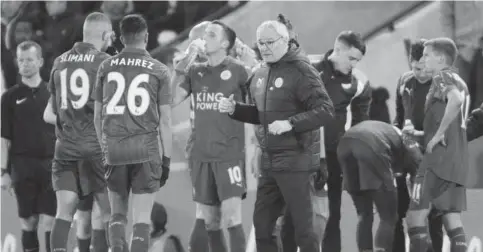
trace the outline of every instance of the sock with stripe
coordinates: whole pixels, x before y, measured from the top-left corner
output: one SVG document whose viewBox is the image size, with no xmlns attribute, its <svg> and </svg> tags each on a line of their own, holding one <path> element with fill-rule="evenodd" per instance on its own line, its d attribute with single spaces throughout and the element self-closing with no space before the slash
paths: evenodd
<svg viewBox="0 0 483 252">
<path fill-rule="evenodd" d="M 102 229 L 94 229 L 92 232 L 92 238 L 93 252 L 104 252 L 108 251 L 108 246 L 106 236 L 106 230 Z"/>
<path fill-rule="evenodd" d="M 109 228 L 109 242 L 111 250 L 111 252 L 122 252 L 129 251 L 128 246 L 126 241 L 125 228 L 126 230 L 127 219 L 125 215 L 119 214 L 113 214 L 110 219 Z"/>
<path fill-rule="evenodd" d="M 131 247 L 130 251 L 133 252 L 148 252 L 149 247 L 150 233 L 150 229 L 149 224 L 143 223 L 138 223 L 134 224 L 133 229 Z"/>
<path fill-rule="evenodd" d="M 54 222 L 54 223 L 51 235 L 51 242 L 52 252 L 65 252 L 67 251 L 67 247 L 69 232 L 71 228 L 71 222 L 66 220 L 56 218 Z"/>
<path fill-rule="evenodd" d="M 85 239 L 77 238 L 79 252 L 90 252 L 91 239 L 90 237 Z"/>
<path fill-rule="evenodd" d="M 459 227 L 448 231 L 447 233 L 450 239 L 451 243 L 451 252 L 465 252 L 467 251 L 467 247 L 466 236 L 463 227 Z"/>
<path fill-rule="evenodd" d="M 408 232 L 410 239 L 410 252 L 426 252 L 430 246 L 429 237 L 427 227 L 411 227 L 413 228 L 409 228 Z"/>
<path fill-rule="evenodd" d="M 31 231 L 26 231 L 22 230 L 22 236 L 21 238 L 22 244 L 24 251 L 35 252 L 39 252 L 39 243 L 38 239 L 37 230 Z"/>
<path fill-rule="evenodd" d="M 193 229 L 191 233 L 189 243 L 189 247 L 188 251 L 193 252 L 204 252 L 209 251 L 208 239 L 208 235 L 206 230 L 205 223 L 203 219 L 196 219 Z"/>
</svg>

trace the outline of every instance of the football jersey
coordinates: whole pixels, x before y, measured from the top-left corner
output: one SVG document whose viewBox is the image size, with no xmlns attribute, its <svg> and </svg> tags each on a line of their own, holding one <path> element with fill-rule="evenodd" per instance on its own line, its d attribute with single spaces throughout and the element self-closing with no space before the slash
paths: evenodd
<svg viewBox="0 0 483 252">
<path fill-rule="evenodd" d="M 108 54 L 98 51 L 93 45 L 88 43 L 78 42 L 68 51 L 56 58 L 52 69 L 49 87 L 51 94 L 56 99 L 51 102 L 58 119 L 56 130 L 57 141 L 55 151 L 55 158 L 62 160 L 76 160 L 93 156 L 100 156 L 102 153 L 97 137 L 93 121 L 94 117 L 94 102 L 91 98 L 91 94 L 94 88 L 96 80 L 96 73 L 102 61 L 109 57 Z"/>
<path fill-rule="evenodd" d="M 117 55 L 106 59 L 99 68 L 95 93 L 95 99 L 102 103 L 102 142 L 107 163 L 111 165 L 117 165 L 141 163 L 160 159 L 160 148 L 158 139 L 159 135 L 158 130 L 160 117 L 158 105 L 167 105 L 171 104 L 170 81 L 170 74 L 168 68 L 163 64 L 152 58 L 146 50 L 130 48 L 126 48 Z"/>
<path fill-rule="evenodd" d="M 425 167 L 431 169 L 437 175 L 443 179 L 457 183 L 462 185 L 466 185 L 469 166 L 468 161 L 468 146 L 466 132 L 466 119 L 469 112 L 470 98 L 466 84 L 457 73 L 448 69 L 444 69 L 433 77 L 433 82 L 427 97 L 425 107 L 424 129 L 425 135 L 425 147 L 436 133 L 440 125 L 444 115 L 447 103 L 447 94 L 452 90 L 456 90 L 464 96 L 464 100 L 456 118 L 452 121 L 444 134 L 444 138 L 446 146 L 440 144 L 436 145 L 431 153 L 426 154 Z"/>
<path fill-rule="evenodd" d="M 248 78 L 248 74 L 243 64 L 228 56 L 222 63 L 217 66 L 212 67 L 205 63 L 196 63 L 189 70 L 186 76 L 186 80 L 181 87 L 187 91 L 191 96 L 191 100 L 193 124 L 194 129 L 188 143 L 192 146 L 187 146 L 188 156 L 192 159 L 202 161 L 224 161 L 236 159 L 244 159 L 245 156 L 244 151 L 244 127 L 243 123 L 234 120 L 227 115 L 218 111 L 218 103 L 222 97 L 228 97 L 233 94 L 235 100 L 242 101 L 246 93 L 245 84 Z"/>
</svg>

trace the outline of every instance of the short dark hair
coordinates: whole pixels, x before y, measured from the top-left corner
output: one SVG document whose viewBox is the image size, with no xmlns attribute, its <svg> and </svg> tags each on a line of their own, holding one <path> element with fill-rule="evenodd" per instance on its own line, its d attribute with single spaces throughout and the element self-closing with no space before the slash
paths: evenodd
<svg viewBox="0 0 483 252">
<path fill-rule="evenodd" d="M 17 50 L 26 51 L 32 48 L 35 48 L 37 52 L 39 57 L 41 58 L 42 56 L 42 49 L 40 45 L 37 42 L 29 40 L 21 43 L 17 46 Z"/>
<path fill-rule="evenodd" d="M 455 61 L 458 54 L 458 50 L 456 45 L 454 41 L 452 39 L 444 37 L 440 37 L 442 38 L 436 38 L 429 40 L 424 43 L 425 48 L 426 47 L 430 46 L 435 52 L 443 54 L 445 58 L 447 66 L 448 65 L 453 65 Z"/>
<path fill-rule="evenodd" d="M 351 31 L 343 31 L 337 36 L 337 40 L 342 42 L 351 47 L 353 47 L 359 50 L 362 54 L 363 55 L 365 55 L 366 51 L 366 46 L 361 34 Z"/>
<path fill-rule="evenodd" d="M 126 43 L 130 44 L 131 43 L 135 43 L 139 42 L 142 38 L 140 35 L 144 35 L 145 32 L 147 32 L 148 28 L 146 20 L 140 15 L 138 14 L 133 14 L 125 16 L 121 21 L 120 24 L 120 32 Z"/>
<path fill-rule="evenodd" d="M 410 47 L 410 60 L 413 61 L 413 60 L 418 61 L 422 58 L 423 54 L 424 47 L 424 43 L 428 40 L 422 39 L 412 43 Z"/>
<path fill-rule="evenodd" d="M 227 48 L 227 52 L 228 52 L 232 49 L 235 44 L 235 43 L 237 36 L 235 31 L 225 24 L 219 20 L 217 20 L 210 22 L 213 24 L 219 25 L 222 27 L 225 34 L 225 38 L 228 40 L 229 44 Z"/>
</svg>

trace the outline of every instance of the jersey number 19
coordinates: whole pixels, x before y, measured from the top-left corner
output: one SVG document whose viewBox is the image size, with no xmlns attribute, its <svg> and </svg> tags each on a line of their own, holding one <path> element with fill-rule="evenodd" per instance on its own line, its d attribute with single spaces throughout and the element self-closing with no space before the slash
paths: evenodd
<svg viewBox="0 0 483 252">
<path fill-rule="evenodd" d="M 80 68 L 75 69 L 71 74 L 69 80 L 69 85 L 67 85 L 67 68 L 60 72 L 61 95 L 61 104 L 60 108 L 64 110 L 68 108 L 68 89 L 74 95 L 80 97 L 76 100 L 71 100 L 72 107 L 75 109 L 79 109 L 83 108 L 86 104 L 89 98 L 89 90 L 90 84 L 89 77 L 87 73 L 84 69 Z M 80 79 L 80 85 L 78 85 L 78 79 Z"/>
<path fill-rule="evenodd" d="M 149 74 L 140 74 L 134 77 L 129 86 L 126 95 L 126 104 L 129 111 L 132 115 L 136 116 L 140 116 L 144 114 L 147 110 L 149 106 L 150 102 L 150 96 L 147 90 L 139 85 L 143 83 L 149 83 Z M 114 94 L 111 99 L 107 104 L 106 109 L 106 114 L 111 115 L 119 115 L 124 114 L 126 106 L 124 105 L 118 105 L 124 93 L 126 86 L 126 82 L 125 78 L 121 73 L 117 72 L 110 72 L 107 76 L 107 82 L 115 82 L 116 86 Z M 139 97 L 140 102 L 138 106 L 136 103 L 136 97 Z"/>
</svg>

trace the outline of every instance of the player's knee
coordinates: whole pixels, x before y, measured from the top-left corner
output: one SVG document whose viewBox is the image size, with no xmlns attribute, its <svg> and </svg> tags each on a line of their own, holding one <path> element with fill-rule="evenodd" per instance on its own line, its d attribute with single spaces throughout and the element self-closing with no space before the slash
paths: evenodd
<svg viewBox="0 0 483 252">
<path fill-rule="evenodd" d="M 38 227 L 39 217 L 38 215 L 34 215 L 27 218 L 22 218 L 20 219 L 21 229 L 25 231 L 32 231 L 37 230 Z"/>
<path fill-rule="evenodd" d="M 220 207 L 216 206 L 212 206 L 200 204 L 199 205 L 201 211 L 202 219 L 204 219 L 206 228 L 208 231 L 213 230 L 220 230 L 221 228 L 221 212 Z"/>
<path fill-rule="evenodd" d="M 445 230 L 452 230 L 463 226 L 461 218 L 461 214 L 458 212 L 448 212 L 443 215 L 443 224 L 445 228 Z"/>
<path fill-rule="evenodd" d="M 96 230 L 105 229 L 105 224 L 108 222 L 110 218 L 110 214 L 102 211 L 100 207 L 94 203 L 93 209 L 91 215 L 91 219 L 92 229 Z"/>
<path fill-rule="evenodd" d="M 57 201 L 57 205 L 56 218 L 71 221 L 76 210 L 79 200 L 78 195 L 74 192 L 63 190 L 61 190 L 56 192 Z"/>
<path fill-rule="evenodd" d="M 47 231 L 52 230 L 54 223 L 55 220 L 54 216 L 46 215 L 41 215 L 40 222 L 40 224 L 45 231 Z"/>
<path fill-rule="evenodd" d="M 409 210 L 406 215 L 406 222 L 408 226 L 408 227 L 412 227 L 425 226 L 426 218 L 427 216 L 426 211 L 422 210 Z"/>
<path fill-rule="evenodd" d="M 76 234 L 78 238 L 84 239 L 90 237 L 91 229 L 91 213 L 88 211 L 77 211 L 76 216 Z"/>
<path fill-rule="evenodd" d="M 227 227 L 231 227 L 236 226 L 242 224 L 242 217 L 241 202 L 241 198 L 237 197 L 234 197 L 223 201 L 222 204 L 221 209 L 223 222 Z"/>
</svg>

